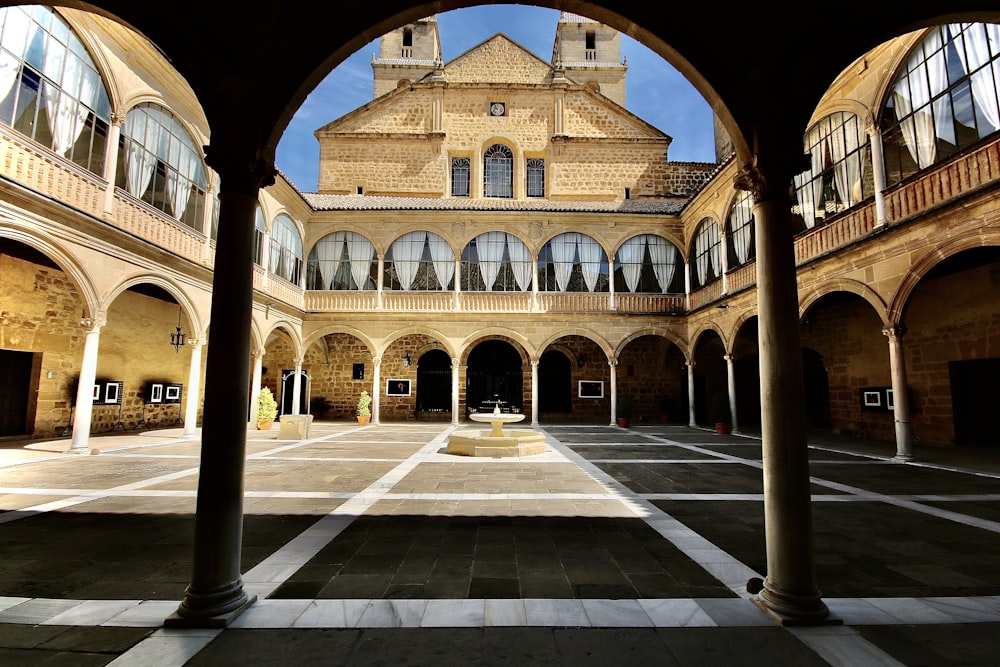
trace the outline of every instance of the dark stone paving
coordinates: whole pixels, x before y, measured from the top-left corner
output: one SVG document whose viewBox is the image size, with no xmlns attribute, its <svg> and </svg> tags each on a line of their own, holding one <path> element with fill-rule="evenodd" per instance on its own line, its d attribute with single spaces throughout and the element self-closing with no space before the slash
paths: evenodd
<svg viewBox="0 0 1000 667">
<path fill-rule="evenodd" d="M 640 519 L 571 517 L 487 517 L 361 516 L 269 597 L 290 599 L 387 598 L 514 598 L 603 599 L 735 597 L 732 593 Z"/>
<path fill-rule="evenodd" d="M 588 629 L 576 628 L 528 628 L 456 628 L 313 630 L 227 630 L 186 664 L 190 667 L 297 664 L 321 664 L 366 667 L 412 665 L 447 667 L 522 665 L 624 666 L 723 665 L 730 667 L 773 667 L 777 664 L 816 667 L 829 665 L 787 632 L 778 628 L 691 628 L 687 629 L 617 628 Z"/>
<path fill-rule="evenodd" d="M 894 495 L 905 494 L 1000 494 L 1000 478 L 975 476 L 960 472 L 885 462 L 846 466 L 831 463 L 811 463 L 810 472 L 813 476 L 850 485 L 865 490 Z"/>
<path fill-rule="evenodd" d="M 177 515 L 64 513 L 51 512 L 4 524 L 0 534 L 0 591 L 4 596 L 70 599 L 122 599 L 181 600 L 191 579 L 192 565 L 194 517 Z M 244 543 L 240 571 L 247 571 L 315 522 L 318 517 L 302 516 L 248 516 L 244 520 Z"/>
<path fill-rule="evenodd" d="M 82 627 L 50 625 L 0 624 L 0 665 L 23 667 L 38 665 L 84 667 L 105 665 L 154 632 L 156 628 L 99 627 Z"/>
<path fill-rule="evenodd" d="M 661 444 L 652 444 L 645 446 L 631 445 L 570 447 L 582 457 L 589 460 L 635 459 L 678 460 L 694 460 L 707 458 L 705 454 L 685 448 Z"/>
<path fill-rule="evenodd" d="M 761 469 L 735 463 L 689 463 L 679 464 L 663 463 L 602 463 L 594 464 L 630 490 L 642 494 L 672 493 L 703 494 L 721 493 L 734 494 L 763 494 L 763 474 Z M 813 484 L 811 493 L 835 493 L 839 492 Z"/>
<path fill-rule="evenodd" d="M 996 554 L 1000 552 L 1000 534 L 990 532 L 878 502 L 813 503 L 817 581 L 824 597 L 911 597 L 1000 595 L 1000 568 L 996 567 Z M 667 501 L 655 500 L 654 504 L 757 572 L 766 572 L 763 503 L 742 501 Z"/>
</svg>

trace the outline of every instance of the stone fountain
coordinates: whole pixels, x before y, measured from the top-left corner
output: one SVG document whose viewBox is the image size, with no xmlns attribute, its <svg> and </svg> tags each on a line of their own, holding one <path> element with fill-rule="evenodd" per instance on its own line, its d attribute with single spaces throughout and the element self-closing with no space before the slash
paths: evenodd
<svg viewBox="0 0 1000 667">
<path fill-rule="evenodd" d="M 535 430 L 522 430 L 503 432 L 503 424 L 519 422 L 524 419 L 524 414 L 508 413 L 501 413 L 498 406 L 491 412 L 470 414 L 469 418 L 477 422 L 490 423 L 492 427 L 490 433 L 483 430 L 463 430 L 454 432 L 449 438 L 446 453 L 458 455 L 485 457 L 514 457 L 541 454 L 545 449 L 545 435 Z"/>
</svg>

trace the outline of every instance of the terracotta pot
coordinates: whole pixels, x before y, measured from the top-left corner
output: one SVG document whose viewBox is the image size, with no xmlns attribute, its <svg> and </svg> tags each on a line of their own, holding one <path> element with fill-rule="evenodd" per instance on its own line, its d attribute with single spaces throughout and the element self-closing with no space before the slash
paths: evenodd
<svg viewBox="0 0 1000 667">
<path fill-rule="evenodd" d="M 630 423 L 629 418 L 623 417 L 618 417 L 616 420 L 618 426 L 622 428 L 628 428 Z"/>
<path fill-rule="evenodd" d="M 272 428 L 274 421 L 273 419 L 267 420 L 257 419 L 257 430 L 269 430 Z"/>
<path fill-rule="evenodd" d="M 361 425 L 365 425 L 369 423 L 371 418 L 370 414 L 366 416 L 359 415 L 357 416 L 358 424 Z"/>
<path fill-rule="evenodd" d="M 723 422 L 715 422 L 715 428 L 716 432 L 723 435 L 731 433 L 731 425 L 727 423 Z"/>
</svg>

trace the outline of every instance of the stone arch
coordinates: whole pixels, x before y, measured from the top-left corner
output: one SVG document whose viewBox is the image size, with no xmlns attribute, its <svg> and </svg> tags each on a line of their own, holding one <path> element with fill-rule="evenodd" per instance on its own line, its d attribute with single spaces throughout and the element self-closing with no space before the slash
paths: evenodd
<svg viewBox="0 0 1000 667">
<path fill-rule="evenodd" d="M 197 332 L 199 337 L 206 331 L 206 325 L 198 313 L 198 309 L 180 286 L 159 274 L 149 273 L 143 273 L 131 277 L 117 284 L 106 293 L 102 301 L 105 310 L 124 292 L 133 287 L 144 284 L 149 284 L 157 286 L 165 291 L 176 300 L 193 328 Z"/>
<path fill-rule="evenodd" d="M 869 303 L 882 321 L 883 325 L 888 326 L 890 322 L 886 303 L 876 291 L 867 285 L 852 279 L 839 278 L 823 284 L 812 290 L 800 299 L 799 314 L 800 320 L 804 319 L 809 309 L 818 301 L 824 297 L 835 292 L 848 292 L 856 295 Z"/>
</svg>

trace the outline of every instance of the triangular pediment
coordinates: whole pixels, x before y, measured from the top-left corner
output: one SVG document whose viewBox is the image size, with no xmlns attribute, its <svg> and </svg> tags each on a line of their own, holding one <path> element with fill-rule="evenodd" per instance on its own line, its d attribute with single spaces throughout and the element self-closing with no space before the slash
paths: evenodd
<svg viewBox="0 0 1000 667">
<path fill-rule="evenodd" d="M 445 79 L 450 83 L 471 83 L 490 84 L 495 83 L 546 84 L 551 82 L 551 66 L 505 35 L 499 33 L 465 52 L 445 65 L 444 70 Z"/>
</svg>

